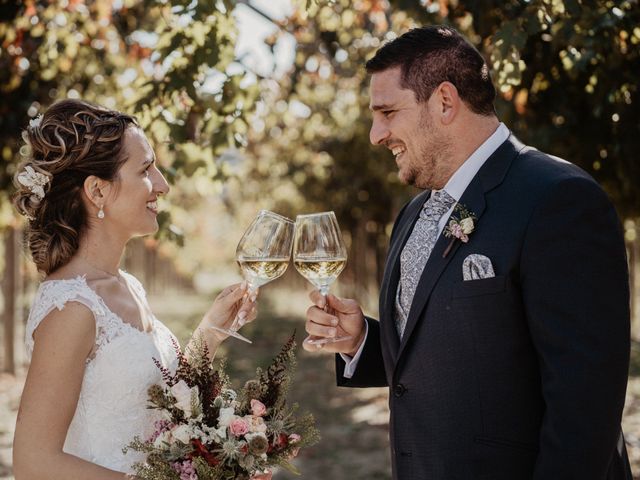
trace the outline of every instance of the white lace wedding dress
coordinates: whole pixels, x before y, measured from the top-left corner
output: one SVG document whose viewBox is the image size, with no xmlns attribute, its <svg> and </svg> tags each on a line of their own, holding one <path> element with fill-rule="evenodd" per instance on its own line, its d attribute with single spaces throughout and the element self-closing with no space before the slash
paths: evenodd
<svg viewBox="0 0 640 480">
<path fill-rule="evenodd" d="M 73 279 L 44 281 L 40 286 L 36 294 L 26 328 L 26 346 L 29 359 L 33 350 L 33 333 L 44 317 L 55 308 L 62 310 L 67 302 L 78 302 L 88 307 L 93 313 L 96 323 L 96 352 L 87 361 L 81 390 L 74 417 L 69 428 L 64 447 L 64 451 L 96 464 L 121 472 L 132 473 L 132 464 L 142 458 L 138 453 L 129 451 L 125 456 L 121 450 L 137 435 L 144 439 L 154 431 L 153 422 L 159 418 L 158 411 L 147 409 L 147 389 L 152 384 L 162 382 L 161 373 L 154 363 L 153 358 L 174 372 L 177 361 L 172 341 L 175 337 L 160 321 L 152 316 L 152 331 L 144 332 L 127 323 L 110 311 L 101 297 L 89 287 L 84 277 L 80 276 Z M 121 271 L 133 294 L 146 306 L 146 295 L 142 286 L 134 276 Z"/>
</svg>

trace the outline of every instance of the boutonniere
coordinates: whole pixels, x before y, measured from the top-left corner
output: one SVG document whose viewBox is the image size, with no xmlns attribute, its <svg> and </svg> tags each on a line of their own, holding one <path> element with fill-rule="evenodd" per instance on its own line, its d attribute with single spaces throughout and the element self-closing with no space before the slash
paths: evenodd
<svg viewBox="0 0 640 480">
<path fill-rule="evenodd" d="M 476 218 L 475 214 L 469 210 L 464 205 L 457 203 L 447 225 L 444 230 L 444 236 L 452 239 L 442 255 L 444 259 L 450 252 L 456 241 L 461 241 L 466 244 L 469 240 L 469 235 L 474 231 Z"/>
</svg>

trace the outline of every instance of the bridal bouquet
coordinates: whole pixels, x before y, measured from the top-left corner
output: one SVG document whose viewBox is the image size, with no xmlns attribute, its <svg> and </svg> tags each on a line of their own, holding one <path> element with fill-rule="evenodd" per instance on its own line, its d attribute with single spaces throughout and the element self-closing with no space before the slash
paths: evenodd
<svg viewBox="0 0 640 480">
<path fill-rule="evenodd" d="M 196 342 L 196 346 L 186 355 L 177 344 L 178 364 L 175 375 L 154 360 L 163 375 L 163 385 L 153 384 L 149 389 L 149 408 L 161 410 L 163 419 L 155 422 L 155 432 L 147 439 L 136 438 L 124 449 L 145 453 L 146 460 L 133 465 L 138 479 L 150 480 L 229 480 L 270 478 L 271 467 L 280 466 L 298 474 L 290 461 L 301 448 L 316 443 L 319 438 L 311 415 L 295 418 L 296 405 L 289 407 L 286 398 L 291 372 L 295 364 L 295 348 L 294 334 L 288 340 L 266 371 L 258 369 L 255 378 L 247 381 L 239 393 L 230 388 L 223 362 L 218 369 L 214 369 L 204 342 Z"/>
</svg>

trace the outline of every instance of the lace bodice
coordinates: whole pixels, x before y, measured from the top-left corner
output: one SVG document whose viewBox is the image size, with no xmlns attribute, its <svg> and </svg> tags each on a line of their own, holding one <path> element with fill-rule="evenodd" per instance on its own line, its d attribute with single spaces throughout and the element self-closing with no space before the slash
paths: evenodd
<svg viewBox="0 0 640 480">
<path fill-rule="evenodd" d="M 96 324 L 96 343 L 93 355 L 87 359 L 82 386 L 75 414 L 68 431 L 63 451 L 116 471 L 132 473 L 131 464 L 142 459 L 140 454 L 134 452 L 122 453 L 122 448 L 136 436 L 145 437 L 153 433 L 153 422 L 159 418 L 157 411 L 147 409 L 147 389 L 152 384 L 161 382 L 161 374 L 153 361 L 154 357 L 165 366 L 174 369 L 176 365 L 176 356 L 172 343 L 174 336 L 160 321 L 152 317 L 152 331 L 144 332 L 125 322 L 110 310 L 100 296 L 89 287 L 84 277 L 80 276 L 72 279 L 46 281 L 41 284 L 36 294 L 26 327 L 26 349 L 30 359 L 34 346 L 33 333 L 42 320 L 55 308 L 62 310 L 68 302 L 78 302 L 90 309 L 94 316 Z M 139 301 L 146 303 L 146 295 L 142 286 L 131 274 L 120 272 Z"/>
</svg>

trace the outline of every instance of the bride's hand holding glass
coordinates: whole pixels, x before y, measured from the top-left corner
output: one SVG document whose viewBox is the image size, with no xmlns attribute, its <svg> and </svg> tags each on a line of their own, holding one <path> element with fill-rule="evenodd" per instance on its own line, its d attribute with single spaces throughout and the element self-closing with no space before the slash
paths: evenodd
<svg viewBox="0 0 640 480">
<path fill-rule="evenodd" d="M 242 282 L 227 287 L 218 295 L 209 309 L 204 316 L 194 335 L 199 334 L 203 334 L 208 341 L 208 345 L 212 355 L 216 349 L 229 335 L 222 330 L 230 328 L 236 318 L 238 318 L 239 327 L 251 322 L 257 317 L 257 306 L 256 302 L 258 293 L 258 289 L 250 291 L 247 282 Z"/>
<path fill-rule="evenodd" d="M 294 222 L 287 218 L 266 210 L 261 210 L 241 238 L 236 249 L 236 258 L 248 287 L 247 294 L 254 299 L 259 287 L 280 277 L 286 270 L 289 263 L 293 238 Z M 239 333 L 238 329 L 246 323 L 246 319 L 241 317 L 242 311 L 233 322 L 226 326 L 212 325 L 211 329 L 222 333 L 224 337 L 231 336 L 251 344 L 253 342 Z"/>
</svg>

